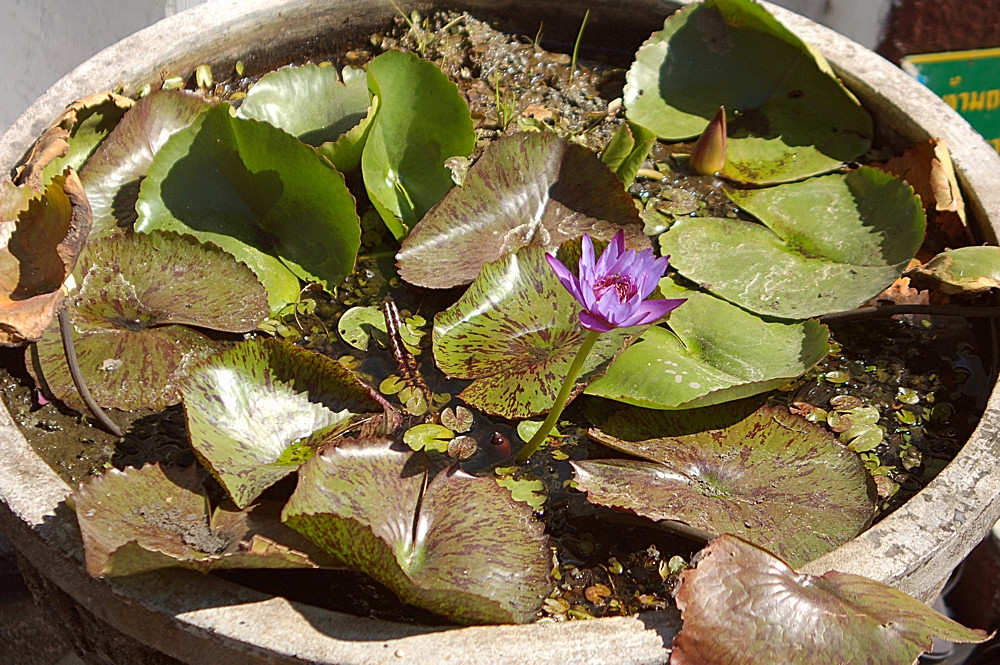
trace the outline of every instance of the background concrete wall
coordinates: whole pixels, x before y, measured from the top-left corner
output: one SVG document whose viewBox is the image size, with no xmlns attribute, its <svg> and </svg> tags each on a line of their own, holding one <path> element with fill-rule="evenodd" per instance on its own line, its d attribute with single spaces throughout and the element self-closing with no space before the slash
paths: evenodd
<svg viewBox="0 0 1000 665">
<path fill-rule="evenodd" d="M 42 92 L 77 65 L 110 44 L 169 15 L 200 3 L 205 0 L 0 0 L 0 62 L 7 64 L 0 97 L 0 128 L 5 128 Z"/>
<path fill-rule="evenodd" d="M 7 64 L 0 103 L 0 128 L 5 128 L 43 91 L 78 64 L 106 46 L 164 17 L 201 3 L 207 0 L 0 0 L 0 61 Z M 892 0 L 775 0 L 779 4 L 826 24 L 872 48 L 877 44 L 880 30 Z"/>
</svg>

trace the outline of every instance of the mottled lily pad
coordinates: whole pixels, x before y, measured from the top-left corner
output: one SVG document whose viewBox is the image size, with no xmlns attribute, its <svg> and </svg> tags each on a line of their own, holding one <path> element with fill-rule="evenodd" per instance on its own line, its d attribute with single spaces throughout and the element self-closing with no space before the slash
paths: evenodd
<svg viewBox="0 0 1000 665">
<path fill-rule="evenodd" d="M 666 278 L 660 282 L 661 294 L 668 298 L 688 298 L 685 303 L 670 314 L 669 329 L 657 326 L 649 329 L 611 364 L 606 373 L 587 386 L 585 393 L 644 407 L 662 409 L 684 409 L 721 403 L 769 391 L 802 374 L 826 355 L 828 344 L 827 328 L 814 320 L 797 323 L 769 322 L 711 295 L 686 289 Z"/>
<path fill-rule="evenodd" d="M 433 352 L 438 367 L 449 376 L 474 380 L 458 396 L 467 403 L 485 412 L 511 419 L 528 417 L 546 412 L 552 405 L 577 351 L 583 343 L 585 330 L 579 324 L 579 305 L 558 280 L 545 259 L 544 248 L 529 246 L 487 265 L 458 302 L 436 316 L 433 333 Z M 580 390 L 592 373 L 619 351 L 628 338 L 641 331 L 636 329 L 615 329 L 600 336 L 584 364 Z"/>
<path fill-rule="evenodd" d="M 264 290 L 251 271 L 215 246 L 200 243 L 192 237 L 162 232 L 147 234 L 107 237 L 91 244 L 79 264 L 79 290 L 67 301 L 82 373 L 96 401 L 102 406 L 122 409 L 163 408 L 179 401 L 178 385 L 191 362 L 218 349 L 218 344 L 201 333 L 180 324 L 231 332 L 252 331 L 268 312 Z M 66 365 L 58 329 L 52 324 L 37 345 L 42 373 L 54 396 L 76 409 L 82 406 Z"/>
<path fill-rule="evenodd" d="M 732 663 L 781 663 L 789 665 L 813 665 L 817 663 L 878 663 L 882 665 L 912 665 L 923 650 L 931 650 L 933 636 L 953 642 L 983 642 L 987 633 L 962 626 L 915 599 L 891 587 L 858 575 L 830 571 L 819 577 L 795 572 L 784 562 L 769 553 L 728 534 L 715 540 L 698 555 L 697 566 L 681 573 L 681 583 L 675 595 L 684 626 L 674 640 L 670 661 L 675 665 L 728 665 Z"/>
<path fill-rule="evenodd" d="M 461 472 L 437 474 L 425 487 L 425 472 L 409 463 L 412 454 L 394 451 L 386 440 L 380 445 L 326 447 L 301 468 L 298 486 L 283 513 L 283 520 L 337 558 L 377 579 L 405 601 L 463 623 L 521 623 L 533 620 L 550 588 L 550 555 L 543 525 L 533 519 L 530 506 L 516 501 L 491 478 L 474 477 Z"/>
<path fill-rule="evenodd" d="M 25 162 L 14 170 L 16 182 L 41 190 L 55 177 L 63 173 L 68 166 L 79 171 L 98 146 L 113 129 L 133 103 L 131 99 L 106 90 L 75 101 L 67 106 L 64 111 L 33 145 Z"/>
<path fill-rule="evenodd" d="M 714 423 L 713 410 L 663 415 L 663 421 L 679 420 L 670 429 L 688 427 L 692 433 L 629 442 L 592 429 L 591 436 L 615 450 L 640 457 L 644 460 L 613 459 L 573 462 L 578 486 L 592 503 L 630 511 L 686 533 L 706 537 L 724 533 L 736 534 L 778 554 L 795 565 L 806 563 L 858 535 L 874 517 L 874 491 L 861 460 L 826 430 L 778 407 L 762 407 L 741 421 L 721 428 Z M 696 428 L 691 419 L 701 419 Z"/>
<path fill-rule="evenodd" d="M 827 62 L 758 4 L 749 0 L 708 0 L 688 5 L 667 19 L 663 30 L 653 34 L 639 50 L 629 71 L 623 97 L 628 119 L 671 141 L 699 136 L 722 105 L 729 111 L 726 163 L 720 174 L 733 180 L 763 184 L 789 181 L 833 170 L 864 153 L 870 147 L 873 131 L 871 116 L 835 77 Z"/>
<path fill-rule="evenodd" d="M 836 174 L 771 188 L 730 192 L 731 198 L 765 225 L 730 219 L 700 218 L 678 220 L 660 239 L 662 253 L 671 255 L 671 263 L 682 275 L 704 286 L 709 291 L 755 313 L 782 318 L 801 319 L 854 308 L 879 293 L 899 277 L 922 242 L 926 221 L 920 202 L 909 186 L 888 174 L 866 167 L 844 174 Z"/>
<path fill-rule="evenodd" d="M 297 533 L 281 524 L 277 504 L 263 504 L 242 512 L 222 505 L 211 511 L 195 467 L 181 469 L 147 465 L 141 469 L 129 468 L 123 471 L 113 468 L 82 485 L 69 499 L 76 511 L 84 546 L 88 573 L 97 577 L 130 575 L 168 567 L 179 567 L 202 571 L 236 568 L 314 568 L 333 563 L 331 558 Z"/>
<path fill-rule="evenodd" d="M 628 248 L 641 249 L 648 247 L 635 206 L 618 177 L 590 151 L 548 132 L 518 134 L 492 142 L 468 172 L 461 187 L 453 189 L 410 233 L 397 256 L 401 277 L 411 283 L 432 288 L 446 288 L 471 282 L 479 273 L 482 266 L 526 246 L 540 246 L 552 252 L 563 243 L 588 233 L 595 239 L 609 241 L 620 227 L 626 228 Z"/>
<path fill-rule="evenodd" d="M 366 75 L 363 70 L 345 67 L 342 80 L 334 67 L 307 64 L 302 66 L 285 68 L 265 75 L 250 88 L 237 113 L 238 117 L 265 121 L 295 136 L 305 143 L 317 147 L 342 173 L 359 167 L 363 147 L 369 125 L 366 119 L 370 103 Z"/>
<path fill-rule="evenodd" d="M 91 222 L 90 208 L 76 173 L 70 167 L 65 174 L 53 178 L 42 197 L 28 186 L 17 187 L 6 179 L 0 182 L 0 249 L 0 345 L 15 345 L 40 338 L 64 300 L 63 283 L 72 272 L 89 233 Z"/>
<path fill-rule="evenodd" d="M 468 105 L 454 84 L 434 64 L 409 53 L 389 51 L 368 62 L 368 87 L 378 100 L 362 155 L 362 173 L 369 197 L 388 227 L 397 238 L 402 239 L 417 222 L 452 186 L 451 174 L 444 161 L 452 157 L 469 155 L 474 148 L 475 137 Z"/>
<path fill-rule="evenodd" d="M 174 134 L 158 151 L 140 188 L 135 229 L 141 232 L 163 229 L 192 234 L 203 240 L 213 242 L 248 265 L 266 287 L 272 312 L 298 300 L 299 279 L 317 282 L 330 289 L 352 271 L 360 242 L 360 224 L 353 197 L 345 185 L 343 176 L 315 151 L 285 132 L 264 122 L 231 117 L 229 105 L 221 104 L 202 113 L 190 126 Z"/>
<path fill-rule="evenodd" d="M 907 276 L 919 288 L 935 287 L 947 294 L 968 293 L 979 293 L 1000 287 L 1000 247 L 992 246 L 971 246 L 945 251 L 933 257 L 930 261 L 907 272 Z"/>
<path fill-rule="evenodd" d="M 154 91 L 130 109 L 88 160 L 80 175 L 93 211 L 94 225 L 90 236 L 91 240 L 124 229 L 131 229 L 136 219 L 135 206 L 141 180 L 145 176 L 156 153 L 173 134 L 191 124 L 209 105 L 202 97 L 192 92 L 172 90 Z"/>
<path fill-rule="evenodd" d="M 315 453 L 315 449 L 384 411 L 385 402 L 348 370 L 332 359 L 278 340 L 255 339 L 210 357 L 192 369 L 182 391 L 192 447 L 239 507 L 246 507 L 268 487 L 295 470 Z"/>
</svg>

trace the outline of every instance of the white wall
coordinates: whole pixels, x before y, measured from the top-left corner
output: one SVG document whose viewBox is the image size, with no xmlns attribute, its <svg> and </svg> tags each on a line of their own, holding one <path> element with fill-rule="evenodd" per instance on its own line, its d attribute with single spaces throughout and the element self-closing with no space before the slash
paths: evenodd
<svg viewBox="0 0 1000 665">
<path fill-rule="evenodd" d="M 771 0 L 777 4 L 809 17 L 842 33 L 870 49 L 874 49 L 878 45 L 881 35 L 881 31 L 894 0 Z"/>
<path fill-rule="evenodd" d="M 0 129 L 5 129 L 33 100 L 53 83 L 96 52 L 126 36 L 169 15 L 200 3 L 205 0 L 0 0 L 0 61 L 6 64 L 0 99 Z"/>
<path fill-rule="evenodd" d="M 164 17 L 201 3 L 206 0 L 0 0 L 0 61 L 7 64 L 0 102 L 0 129 L 4 129 L 43 91 L 78 64 L 108 45 Z M 832 27 L 871 48 L 877 44 L 880 30 L 893 0 L 773 0 L 779 4 Z"/>
</svg>

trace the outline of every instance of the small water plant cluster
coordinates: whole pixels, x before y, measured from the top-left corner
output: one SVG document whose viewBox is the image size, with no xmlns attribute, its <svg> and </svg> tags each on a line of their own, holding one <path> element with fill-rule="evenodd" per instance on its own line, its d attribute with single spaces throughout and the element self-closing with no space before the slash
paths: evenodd
<svg viewBox="0 0 1000 665">
<path fill-rule="evenodd" d="M 566 556 L 545 532 L 556 498 L 603 518 L 620 512 L 708 545 L 687 564 L 688 551 L 663 563 L 660 580 L 684 616 L 671 662 L 709 664 L 746 659 L 748 632 L 755 662 L 912 662 L 934 635 L 961 642 L 985 639 L 887 586 L 834 570 L 817 579 L 793 570 L 860 534 L 877 516 L 878 447 L 887 435 L 876 408 L 841 399 L 827 411 L 809 403 L 767 404 L 769 395 L 800 380 L 829 354 L 831 338 L 823 317 L 840 316 L 911 282 L 938 295 L 981 305 L 1000 284 L 1000 248 L 970 245 L 958 188 L 943 145 L 920 146 L 881 168 L 858 165 L 872 146 L 873 120 L 822 59 L 752 0 L 706 0 L 678 11 L 638 50 L 626 78 L 619 114 L 604 114 L 615 130 L 599 150 L 537 109 L 519 117 L 494 79 L 498 136 L 485 141 L 457 87 L 434 63 L 395 49 L 345 67 L 309 64 L 271 72 L 228 101 L 207 93 L 206 70 L 198 69 L 202 91 L 155 90 L 136 99 L 104 92 L 71 105 L 0 189 L 5 244 L 0 295 L 0 343 L 31 343 L 26 360 L 40 394 L 116 427 L 113 412 L 182 406 L 196 466 L 112 469 L 85 482 L 71 497 L 92 575 L 128 575 L 160 568 L 347 568 L 368 574 L 406 602 L 458 623 L 507 623 L 590 615 L 563 599 L 556 577 Z M 693 177 L 711 181 L 734 214 L 664 213 L 663 198 L 629 194 L 638 180 L 663 180 L 650 156 L 672 144 L 674 159 Z M 298 333 L 300 319 L 321 317 L 330 312 L 335 334 Z M 598 582 L 587 586 L 588 602 L 603 606 L 613 591 Z M 898 401 L 916 404 L 901 386 Z"/>
</svg>

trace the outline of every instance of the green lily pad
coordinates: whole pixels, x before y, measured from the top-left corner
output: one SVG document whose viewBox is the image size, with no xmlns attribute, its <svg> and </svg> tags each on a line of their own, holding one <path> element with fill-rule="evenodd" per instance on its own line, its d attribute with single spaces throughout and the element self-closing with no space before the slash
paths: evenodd
<svg viewBox="0 0 1000 665">
<path fill-rule="evenodd" d="M 750 0 L 708 0 L 688 5 L 667 19 L 663 30 L 655 33 L 639 50 L 628 73 L 623 97 L 628 119 L 671 141 L 699 136 L 722 105 L 729 111 L 726 165 L 720 174 L 734 180 L 761 184 L 789 181 L 833 170 L 864 153 L 870 147 L 873 131 L 871 116 L 836 78 L 824 59 L 781 24 L 760 5 Z"/>
<path fill-rule="evenodd" d="M 462 472 L 437 474 L 424 488 L 426 474 L 408 464 L 412 454 L 391 450 L 387 440 L 379 446 L 370 441 L 362 447 L 325 448 L 299 470 L 299 483 L 283 513 L 284 522 L 313 540 L 336 558 L 370 575 L 396 593 L 402 600 L 463 623 L 520 623 L 532 621 L 550 589 L 550 552 L 542 523 L 533 519 L 531 507 L 512 499 L 509 491 L 499 486 L 494 479 L 473 477 Z"/>
<path fill-rule="evenodd" d="M 698 555 L 697 567 L 683 571 L 675 598 L 683 620 L 682 630 L 674 639 L 670 662 L 675 665 L 727 665 L 731 663 L 781 663 L 789 665 L 812 665 L 816 663 L 878 663 L 884 665 L 912 665 L 921 652 L 932 648 L 932 636 L 954 642 L 981 642 L 987 639 L 985 631 L 969 629 L 940 614 L 923 603 L 891 587 L 857 575 L 830 571 L 819 577 L 796 572 L 775 556 L 728 534 L 715 540 Z"/>
<path fill-rule="evenodd" d="M 662 253 L 670 255 L 672 267 L 713 293 L 757 314 L 782 318 L 801 319 L 854 308 L 882 291 L 900 276 L 922 241 L 926 223 L 920 202 L 906 183 L 875 169 L 863 168 L 844 174 L 836 174 L 766 189 L 731 192 L 730 197 L 767 226 L 732 219 L 700 218 L 678 220 L 660 239 Z"/>
<path fill-rule="evenodd" d="M 388 332 L 384 314 L 379 306 L 356 306 L 345 311 L 338 321 L 338 332 L 343 340 L 352 347 L 363 351 L 367 351 L 372 340 L 381 348 L 386 348 L 389 344 Z M 424 333 L 408 320 L 403 322 L 399 329 L 401 341 L 406 349 L 411 353 L 420 354 L 420 341 Z"/>
<path fill-rule="evenodd" d="M 544 485 L 541 480 L 529 478 L 515 478 L 512 476 L 501 476 L 496 479 L 497 484 L 509 490 L 513 499 L 526 504 L 536 510 L 540 510 L 547 500 L 547 496 Z"/>
<path fill-rule="evenodd" d="M 806 563 L 848 541 L 867 527 L 874 515 L 874 491 L 861 460 L 823 428 L 777 407 L 763 407 L 737 423 L 719 428 L 714 410 L 663 415 L 669 429 L 687 428 L 692 433 L 629 442 L 592 429 L 591 436 L 615 450 L 640 457 L 644 461 L 614 459 L 573 462 L 578 488 L 587 493 L 587 501 L 632 512 L 683 532 L 708 537 L 722 533 L 736 534 L 778 554 L 795 565 Z"/>
<path fill-rule="evenodd" d="M 94 225 L 90 236 L 91 240 L 125 229 L 131 229 L 136 219 L 135 206 L 141 180 L 145 176 L 156 153 L 174 133 L 189 126 L 209 105 L 201 96 L 191 92 L 162 90 L 149 94 L 129 110 L 87 161 L 80 175 L 93 211 Z"/>
<path fill-rule="evenodd" d="M 828 346 L 828 329 L 814 320 L 797 323 L 769 322 L 711 295 L 686 289 L 667 278 L 660 281 L 660 292 L 667 298 L 687 298 L 686 302 L 671 313 L 669 330 L 663 327 L 650 328 L 615 360 L 603 375 L 587 386 L 585 393 L 653 409 L 684 409 L 721 403 L 769 391 L 802 374 L 824 357 Z"/>
<path fill-rule="evenodd" d="M 933 286 L 948 294 L 967 293 L 979 293 L 1000 287 L 1000 247 L 992 246 L 970 246 L 942 252 L 926 263 L 907 272 L 908 277 L 921 288 Z"/>
<path fill-rule="evenodd" d="M 358 168 L 369 124 L 366 120 L 370 103 L 366 75 L 363 70 L 345 67 L 342 80 L 335 68 L 308 64 L 303 66 L 286 68 L 265 75 L 250 88 L 237 113 L 238 117 L 264 121 L 293 135 L 303 142 L 318 148 L 340 171 L 345 172 Z"/>
<path fill-rule="evenodd" d="M 313 456 L 317 448 L 358 425 L 360 421 L 384 410 L 385 403 L 352 373 L 334 360 L 278 340 L 255 339 L 210 357 L 192 369 L 182 389 L 191 444 L 206 466 L 225 488 L 238 507 L 246 507 L 268 487 L 295 470 Z"/>
<path fill-rule="evenodd" d="M 369 197 L 396 239 L 402 239 L 417 222 L 452 186 L 451 173 L 444 163 L 449 157 L 470 155 L 476 142 L 468 106 L 455 85 L 433 64 L 408 53 L 389 51 L 368 62 L 368 87 L 379 101 L 362 155 L 362 173 Z"/>
<path fill-rule="evenodd" d="M 192 125 L 174 134 L 157 153 L 140 188 L 135 229 L 142 232 L 160 229 L 189 233 L 218 245 L 249 266 L 265 286 L 272 312 L 298 300 L 299 278 L 331 288 L 352 271 L 360 242 L 360 226 L 354 199 L 346 187 L 343 176 L 316 152 L 285 132 L 263 122 L 231 117 L 229 105 L 221 104 L 201 114 Z"/>
<path fill-rule="evenodd" d="M 552 252 L 563 243 L 586 234 L 608 242 L 619 228 L 625 227 L 627 247 L 640 250 L 648 246 L 635 206 L 618 177 L 590 151 L 548 132 L 518 134 L 492 142 L 466 175 L 462 187 L 453 189 L 410 233 L 397 256 L 400 276 L 410 283 L 432 288 L 446 288 L 471 282 L 484 265 L 526 246 L 540 246 Z"/>
<path fill-rule="evenodd" d="M 618 129 L 606 147 L 601 156 L 601 161 L 617 174 L 626 188 L 633 182 L 639 169 L 649 153 L 657 138 L 655 134 L 645 128 L 630 122 L 624 122 Z"/>
<path fill-rule="evenodd" d="M 445 453 L 448 449 L 449 443 L 455 435 L 454 431 L 445 426 L 433 423 L 421 423 L 410 428 L 403 434 L 403 441 L 414 451 L 425 450 Z"/>
<path fill-rule="evenodd" d="M 92 243 L 79 263 L 80 288 L 68 301 L 81 370 L 96 401 L 102 406 L 128 410 L 140 408 L 163 408 L 180 401 L 178 385 L 192 362 L 218 349 L 219 345 L 201 333 L 180 324 L 231 332 L 246 332 L 254 329 L 268 313 L 264 290 L 251 271 L 217 247 L 200 243 L 192 237 L 163 232 L 107 237 Z M 41 372 L 54 396 L 74 408 L 83 407 L 66 366 L 58 328 L 52 324 L 38 343 Z"/>
<path fill-rule="evenodd" d="M 205 572 L 212 570 L 238 568 L 315 568 L 333 563 L 331 558 L 297 533 L 281 524 L 276 504 L 263 504 L 246 511 L 220 506 L 211 511 L 194 466 L 182 469 L 147 465 L 140 469 L 111 469 L 81 486 L 69 499 L 76 511 L 84 546 L 87 570 L 92 576 L 103 577 L 130 575 L 168 567 L 180 567 Z"/>
<path fill-rule="evenodd" d="M 90 209 L 80 181 L 71 167 L 63 174 L 52 179 L 42 197 L 29 186 L 16 186 L 9 180 L 0 181 L 0 234 L 4 245 L 0 250 L 0 345 L 13 346 L 40 338 L 64 301 L 63 284 L 71 274 L 87 239 L 91 224 Z"/>
<path fill-rule="evenodd" d="M 474 380 L 458 396 L 468 404 L 488 413 L 512 419 L 524 418 L 547 412 L 552 405 L 572 362 L 585 337 L 578 318 L 580 306 L 561 284 L 548 264 L 543 247 L 529 246 L 484 266 L 480 274 L 459 301 L 436 316 L 433 332 L 433 352 L 438 367 L 448 376 Z M 585 385 L 588 373 L 596 370 L 619 351 L 626 341 L 639 329 L 616 329 L 600 335 L 582 369 L 584 377 L 578 384 L 577 391 Z"/>
</svg>

